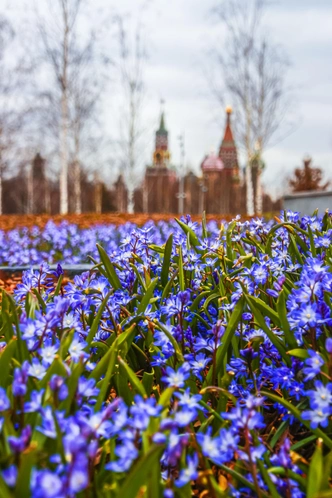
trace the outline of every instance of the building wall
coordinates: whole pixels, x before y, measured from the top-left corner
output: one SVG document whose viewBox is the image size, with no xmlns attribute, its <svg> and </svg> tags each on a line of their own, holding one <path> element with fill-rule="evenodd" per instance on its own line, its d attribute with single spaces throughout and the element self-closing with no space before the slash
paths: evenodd
<svg viewBox="0 0 332 498">
<path fill-rule="evenodd" d="M 308 192 L 310 191 L 289 195 L 284 196 L 283 201 L 283 209 L 287 210 L 296 211 L 300 212 L 303 215 L 312 215 L 315 210 L 318 209 L 319 214 L 323 214 L 327 209 L 332 210 L 332 191 L 318 192 Z"/>
</svg>

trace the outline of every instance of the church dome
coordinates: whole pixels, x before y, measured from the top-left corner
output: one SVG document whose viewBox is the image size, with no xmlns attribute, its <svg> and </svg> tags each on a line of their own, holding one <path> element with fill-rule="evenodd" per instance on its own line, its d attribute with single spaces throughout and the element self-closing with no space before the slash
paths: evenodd
<svg viewBox="0 0 332 498">
<path fill-rule="evenodd" d="M 219 171 L 223 169 L 224 169 L 224 164 L 222 160 L 213 152 L 212 152 L 208 155 L 207 155 L 201 164 L 201 168 L 203 172 L 206 171 Z"/>
</svg>

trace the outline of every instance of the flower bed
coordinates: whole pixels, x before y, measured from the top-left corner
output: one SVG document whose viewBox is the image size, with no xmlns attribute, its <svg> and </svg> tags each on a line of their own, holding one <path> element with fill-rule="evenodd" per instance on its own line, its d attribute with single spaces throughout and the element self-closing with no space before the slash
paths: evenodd
<svg viewBox="0 0 332 498">
<path fill-rule="evenodd" d="M 52 260 L 73 258 L 66 245 L 79 249 L 80 256 L 91 251 L 94 260 L 89 271 L 77 276 L 63 287 L 61 266 L 52 272 L 45 262 L 49 247 L 36 253 L 35 260 L 43 261 L 39 271 L 27 271 L 12 295 L 2 291 L 0 354 L 0 497 L 81 497 L 129 498 L 216 497 L 331 497 L 332 316 L 331 311 L 332 283 L 331 216 L 301 218 L 290 212 L 280 223 L 235 220 L 220 226 L 212 222 L 198 226 L 187 217 L 176 223 L 149 223 L 142 228 L 129 225 L 116 229 L 103 228 L 91 239 L 103 242 L 94 249 L 86 234 L 71 226 L 52 228 L 49 244 L 53 247 L 57 244 L 56 234 L 67 230 L 68 239 Z M 33 234 L 37 242 L 42 232 Z"/>
</svg>

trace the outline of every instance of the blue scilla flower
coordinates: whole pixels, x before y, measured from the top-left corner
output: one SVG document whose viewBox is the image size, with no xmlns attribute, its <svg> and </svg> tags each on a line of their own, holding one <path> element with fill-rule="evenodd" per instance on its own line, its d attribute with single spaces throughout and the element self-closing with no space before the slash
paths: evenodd
<svg viewBox="0 0 332 498">
<path fill-rule="evenodd" d="M 24 451 L 28 446 L 29 445 L 32 432 L 31 427 L 29 424 L 22 429 L 21 434 L 20 436 L 8 436 L 7 440 L 11 449 L 14 453 L 18 454 Z"/>
<path fill-rule="evenodd" d="M 10 406 L 10 402 L 7 396 L 6 392 L 4 388 L 0 387 L 0 412 L 7 410 Z"/>
<path fill-rule="evenodd" d="M 301 416 L 305 420 L 309 420 L 311 428 L 316 429 L 319 425 L 323 427 L 327 427 L 329 422 L 329 418 L 331 414 L 331 408 L 328 406 L 320 407 L 320 406 L 311 410 L 307 410 L 303 411 Z"/>
<path fill-rule="evenodd" d="M 332 354 L 332 338 L 327 338 L 325 344 L 326 351 L 330 354 Z"/>
<path fill-rule="evenodd" d="M 3 470 L 2 472 L 2 476 L 8 487 L 14 488 L 16 484 L 18 472 L 16 465 L 10 465 L 8 468 Z"/>
<path fill-rule="evenodd" d="M 178 477 L 175 481 L 175 486 L 179 488 L 180 488 L 184 486 L 192 480 L 195 480 L 198 476 L 197 465 L 198 467 L 198 456 L 195 452 L 192 456 L 188 455 L 186 461 L 186 467 L 182 469 L 181 470 Z"/>
<path fill-rule="evenodd" d="M 196 436 L 197 441 L 199 444 L 203 455 L 209 459 L 214 463 L 218 465 L 224 464 L 232 459 L 234 454 L 234 451 L 237 450 L 239 440 L 239 436 L 235 434 L 230 430 L 224 429 L 221 430 L 219 436 L 215 437 L 211 437 L 212 431 L 210 427 L 205 434 L 199 432 Z"/>
<path fill-rule="evenodd" d="M 310 406 L 313 408 L 324 408 L 329 406 L 332 402 L 332 382 L 325 385 L 320 381 L 316 380 L 314 384 L 315 389 L 309 390 L 304 393 L 309 397 L 310 401 Z"/>
<path fill-rule="evenodd" d="M 176 371 L 171 368 L 172 367 L 167 366 L 166 368 L 166 372 L 165 374 L 161 379 L 168 387 L 172 387 L 183 388 L 185 384 L 185 381 L 189 378 L 190 374 L 189 372 L 190 368 L 189 364 L 185 363 Z"/>
<path fill-rule="evenodd" d="M 321 368 L 324 364 L 324 360 L 318 352 L 312 350 L 308 350 L 309 357 L 305 361 L 305 368 L 303 368 L 303 372 L 305 375 L 305 380 L 307 381 L 312 379 L 320 373 Z"/>
<path fill-rule="evenodd" d="M 64 496 L 64 489 L 63 483 L 61 479 L 56 473 L 49 470 L 43 470 L 39 471 L 35 471 L 32 481 L 32 493 L 35 498 L 58 498 Z"/>
<path fill-rule="evenodd" d="M 41 410 L 43 397 L 45 390 L 46 389 L 42 389 L 39 391 L 35 390 L 31 392 L 30 399 L 30 401 L 25 402 L 24 405 L 24 413 L 29 413 L 38 412 Z"/>
<path fill-rule="evenodd" d="M 32 360 L 32 364 L 29 366 L 28 370 L 28 374 L 29 376 L 34 377 L 40 380 L 45 376 L 46 372 L 46 368 L 42 363 L 41 364 L 37 358 L 33 358 Z"/>
</svg>

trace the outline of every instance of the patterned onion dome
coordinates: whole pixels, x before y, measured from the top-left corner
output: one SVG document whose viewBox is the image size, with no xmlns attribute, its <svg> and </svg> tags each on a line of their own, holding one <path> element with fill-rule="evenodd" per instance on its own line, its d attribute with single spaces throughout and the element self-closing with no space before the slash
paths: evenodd
<svg viewBox="0 0 332 498">
<path fill-rule="evenodd" d="M 223 169 L 224 169 L 224 164 L 222 160 L 213 152 L 210 153 L 210 154 L 206 156 L 201 165 L 201 169 L 204 171 L 219 171 Z"/>
</svg>

